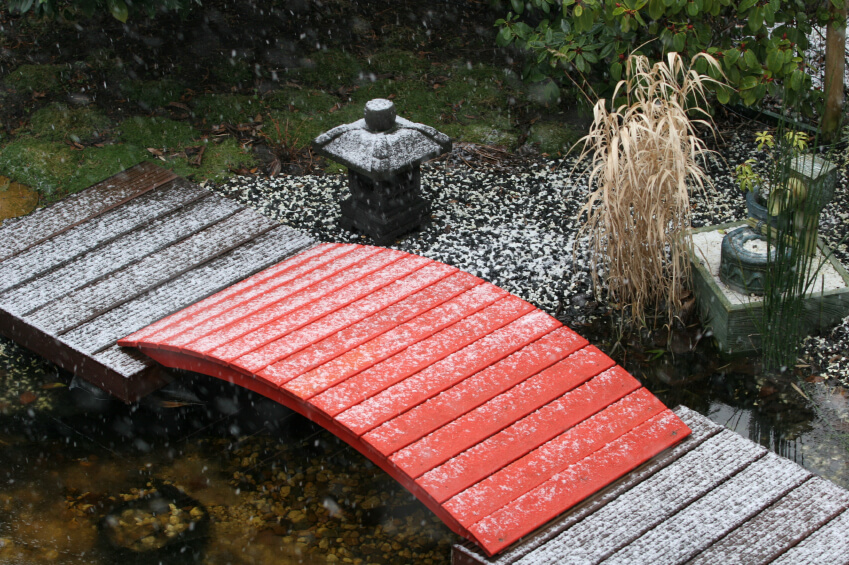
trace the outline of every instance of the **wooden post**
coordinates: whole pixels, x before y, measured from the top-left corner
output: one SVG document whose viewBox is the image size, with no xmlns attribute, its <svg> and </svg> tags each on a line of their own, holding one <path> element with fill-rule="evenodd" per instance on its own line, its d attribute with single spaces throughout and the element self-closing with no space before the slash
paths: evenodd
<svg viewBox="0 0 849 565">
<path fill-rule="evenodd" d="M 826 38 L 825 73 L 825 107 L 821 125 L 823 140 L 827 143 L 835 142 L 840 130 L 844 101 L 845 46 L 846 38 L 847 0 L 843 0 L 842 8 L 832 9 L 832 19 L 827 26 Z"/>
</svg>

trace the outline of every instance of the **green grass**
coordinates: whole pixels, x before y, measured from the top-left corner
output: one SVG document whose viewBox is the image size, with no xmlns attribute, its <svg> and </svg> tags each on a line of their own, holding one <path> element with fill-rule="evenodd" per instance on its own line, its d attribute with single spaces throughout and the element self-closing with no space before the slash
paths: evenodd
<svg viewBox="0 0 849 565">
<path fill-rule="evenodd" d="M 195 144 L 200 136 L 199 132 L 186 122 L 179 122 L 163 118 L 135 116 L 127 119 L 120 123 L 118 127 L 121 139 L 129 144 L 144 148 L 171 149 L 181 149 Z"/>
<path fill-rule="evenodd" d="M 337 50 L 325 50 L 312 53 L 307 60 L 307 65 L 295 73 L 310 85 L 335 89 L 341 86 L 348 86 L 353 83 L 359 78 L 361 70 L 360 62 L 351 54 Z"/>
<path fill-rule="evenodd" d="M 133 80 L 124 81 L 121 85 L 121 90 L 123 95 L 130 101 L 136 103 L 144 109 L 151 110 L 164 106 L 171 102 L 179 101 L 181 96 L 186 90 L 186 86 L 175 80 L 166 78 L 147 81 Z"/>
<path fill-rule="evenodd" d="M 63 76 L 66 72 L 66 68 L 60 65 L 22 65 L 9 73 L 5 80 L 6 84 L 20 91 L 31 92 L 35 91 L 42 92 L 58 92 L 62 90 L 62 78 L 68 78 Z"/>
<path fill-rule="evenodd" d="M 351 94 L 351 99 L 363 108 L 366 102 L 375 98 L 392 98 L 398 115 L 407 119 L 433 126 L 438 128 L 441 121 L 440 115 L 451 109 L 435 92 L 418 81 L 409 80 L 380 80 L 362 86 L 356 91 Z"/>
<path fill-rule="evenodd" d="M 262 102 L 250 95 L 230 94 L 206 94 L 196 97 L 193 103 L 195 118 L 204 119 L 210 124 L 230 123 L 235 124 L 253 121 L 254 117 L 264 111 Z"/>
<path fill-rule="evenodd" d="M 426 60 L 418 57 L 412 52 L 390 48 L 375 53 L 367 58 L 366 67 L 370 72 L 377 74 L 392 73 L 398 75 L 418 75 L 427 71 L 430 67 L 430 63 Z"/>
<path fill-rule="evenodd" d="M 74 141 L 90 141 L 99 137 L 102 132 L 110 126 L 110 120 L 99 110 L 92 108 L 72 108 L 60 103 L 53 103 L 33 113 L 30 125 L 33 135 L 39 138 L 54 141 L 61 141 L 67 139 Z"/>
<path fill-rule="evenodd" d="M 319 90 L 308 89 L 284 88 L 273 93 L 266 100 L 267 105 L 274 109 L 279 109 L 286 110 L 292 107 L 297 111 L 312 114 L 321 112 L 326 113 L 340 100 L 336 97 Z"/>
</svg>

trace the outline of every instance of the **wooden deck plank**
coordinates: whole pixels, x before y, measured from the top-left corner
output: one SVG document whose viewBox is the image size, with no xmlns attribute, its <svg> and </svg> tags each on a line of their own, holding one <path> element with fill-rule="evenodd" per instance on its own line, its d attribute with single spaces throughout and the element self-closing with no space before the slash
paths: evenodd
<svg viewBox="0 0 849 565">
<path fill-rule="evenodd" d="M 87 252 L 134 230 L 161 216 L 172 212 L 207 195 L 206 191 L 186 182 L 172 181 L 159 188 L 148 192 L 119 207 L 110 210 L 27 249 L 10 258 L 0 262 L 0 293 L 28 280 L 64 265 Z"/>
<path fill-rule="evenodd" d="M 277 362 L 258 372 L 259 376 L 279 385 L 307 372 L 344 354 L 432 309 L 442 305 L 474 287 L 483 284 L 481 280 L 467 273 L 457 272 L 440 281 L 385 309 L 334 335 L 316 342 L 286 359 Z"/>
<path fill-rule="evenodd" d="M 530 450 L 533 449 L 639 387 L 639 383 L 632 376 L 611 372 L 601 373 L 615 364 L 612 360 L 592 346 L 587 346 L 548 369 L 507 391 L 469 413 L 402 449 L 389 458 L 414 478 L 430 472 L 419 484 L 441 502 Z M 464 452 L 464 457 L 436 470 L 435 468 Z M 459 477 L 465 478 L 464 484 L 455 484 Z M 466 453 L 473 446 L 480 447 Z"/>
<path fill-rule="evenodd" d="M 420 369 L 406 378 L 395 383 L 337 416 L 337 421 L 360 435 L 417 406 L 474 374 L 488 367 L 545 335 L 561 325 L 557 320 L 538 310 L 531 310 L 519 318 L 468 344 L 461 341 L 453 341 L 451 354 Z M 338 407 L 342 403 L 335 403 L 334 407 Z M 328 396 L 334 391 L 327 391 Z"/>
<path fill-rule="evenodd" d="M 567 509 L 618 478 L 676 442 L 690 431 L 672 412 L 667 410 L 644 423 L 546 482 L 468 528 L 490 553 L 496 553 L 547 522 Z"/>
<path fill-rule="evenodd" d="M 285 391 L 304 399 L 309 398 L 381 362 L 469 316 L 488 307 L 506 295 L 505 291 L 487 283 L 483 283 L 475 286 L 438 306 L 432 308 L 404 323 L 398 325 L 349 351 L 339 354 L 331 360 L 287 382 L 277 381 Z M 260 375 L 271 377 L 266 369 Z M 377 328 L 382 329 L 384 324 L 379 324 Z"/>
<path fill-rule="evenodd" d="M 152 289 L 134 299 L 108 311 L 63 335 L 61 339 L 84 352 L 94 353 L 114 344 L 117 340 L 184 307 L 189 306 L 294 253 L 313 243 L 312 238 L 286 226 L 279 226 L 222 255 Z"/>
<path fill-rule="evenodd" d="M 320 268 L 297 280 L 269 292 L 258 299 L 227 311 L 217 324 L 213 321 L 201 324 L 185 335 L 181 334 L 164 342 L 163 347 L 181 348 L 202 355 L 209 355 L 218 348 L 227 344 L 252 331 L 316 300 L 400 258 L 401 253 L 362 247 L 354 250 L 325 268 Z M 199 333 L 203 333 L 202 337 L 187 341 Z"/>
<path fill-rule="evenodd" d="M 767 453 L 766 449 L 743 438 L 733 432 L 724 431 L 710 438 L 693 450 L 612 500 L 592 514 L 565 530 L 543 547 L 529 553 L 516 562 L 524 565 L 546 565 L 598 563 L 606 556 L 615 552 L 704 495 Z"/>
<path fill-rule="evenodd" d="M 586 340 L 565 326 L 559 328 L 479 373 L 470 377 L 424 403 L 390 420 L 367 434 L 367 441 L 385 454 L 391 454 L 460 417 L 523 381 L 570 355 L 587 344 Z"/>
<path fill-rule="evenodd" d="M 220 198 L 210 196 L 193 203 L 173 214 L 158 218 L 139 230 L 131 232 L 101 247 L 96 248 L 68 263 L 0 296 L 0 302 L 7 304 L 11 311 L 30 316 L 40 308 L 48 307 L 53 302 L 59 302 L 88 285 L 95 285 L 102 280 L 140 263 L 152 254 L 161 253 L 175 242 L 198 233 L 233 215 L 242 208 L 236 204 Z M 54 331 L 57 327 L 50 325 L 49 330 Z"/>
<path fill-rule="evenodd" d="M 843 512 L 774 561 L 774 565 L 845 565 L 849 564 L 849 514 L 849 510 Z"/>
<path fill-rule="evenodd" d="M 116 306 L 133 299 L 146 291 L 199 265 L 273 228 L 275 222 L 257 215 L 253 210 L 243 210 L 186 239 L 147 256 L 138 262 L 75 291 L 37 310 L 28 317 L 32 323 L 51 333 L 60 335 Z"/>
<path fill-rule="evenodd" d="M 513 420 L 502 420 L 499 431 L 490 436 L 465 426 L 448 426 L 456 433 L 463 433 L 464 428 L 470 430 L 462 435 L 473 436 L 452 451 L 453 458 L 419 476 L 417 483 L 436 500 L 443 502 L 469 488 L 474 484 L 526 454 L 540 445 L 601 409 L 597 402 L 607 398 L 610 404 L 640 387 L 633 377 L 621 378 L 617 371 L 604 371 L 609 365 L 607 356 L 591 350 L 580 356 L 584 349 L 575 354 L 579 360 L 573 369 L 557 373 L 562 396 L 552 395 L 550 400 L 537 411 Z M 498 411 L 488 409 L 475 414 L 477 420 L 489 415 L 498 418 Z M 507 395 L 506 400 L 512 399 L 515 395 Z M 466 451 L 459 450 L 467 445 Z M 476 446 L 474 440 L 480 441 Z"/>
<path fill-rule="evenodd" d="M 238 365 L 256 373 L 296 352 L 333 335 L 393 305 L 456 272 L 456 268 L 445 265 L 429 264 L 349 304 L 313 323 L 284 337 L 275 340 L 238 359 Z"/>
<path fill-rule="evenodd" d="M 674 411 L 691 430 L 691 435 L 671 448 L 664 451 L 641 466 L 585 500 L 513 546 L 494 556 L 486 556 L 480 548 L 468 542 L 454 546 L 453 562 L 457 565 L 508 565 L 517 563 L 526 556 L 533 554 L 524 564 L 529 565 L 538 563 L 548 565 L 560 564 L 557 538 L 571 527 L 588 517 L 640 484 L 648 480 L 666 467 L 674 464 L 684 456 L 703 444 L 709 439 L 721 433 L 724 429 L 706 418 L 683 406 L 678 406 Z"/>
<path fill-rule="evenodd" d="M 16 220 L 6 222 L 0 229 L 0 262 L 65 231 L 163 184 L 175 178 L 173 173 L 149 163 L 142 163 L 105 180 L 84 191 L 71 196 Z"/>
<path fill-rule="evenodd" d="M 811 477 L 810 473 L 798 465 L 770 452 L 712 491 L 645 533 L 639 538 L 606 559 L 605 563 L 613 565 L 673 565 L 688 560 L 732 530 L 769 506 L 774 502 Z"/>
<path fill-rule="evenodd" d="M 177 349 L 199 340 L 220 328 L 230 326 L 267 307 L 292 297 L 302 291 L 322 282 L 373 254 L 355 247 L 337 247 L 328 249 L 291 269 L 285 269 L 277 276 L 261 280 L 255 287 L 247 288 L 243 287 L 237 292 L 227 291 L 227 296 L 216 296 L 217 303 L 202 309 L 193 309 L 193 314 L 177 323 L 156 333 L 148 339 L 156 341 L 161 349 Z"/>
<path fill-rule="evenodd" d="M 380 415 L 388 415 L 393 411 L 387 406 L 381 409 L 376 403 L 384 399 L 392 403 L 391 397 L 382 394 L 387 389 L 444 359 L 460 349 L 521 318 L 532 309 L 530 305 L 513 296 L 509 296 L 427 338 L 410 346 L 398 354 L 327 390 L 311 399 L 312 404 L 326 413 L 335 416 L 337 421 L 359 435 L 369 430 L 368 425 L 380 425 Z"/>
<path fill-rule="evenodd" d="M 274 341 L 282 339 L 291 333 L 308 325 L 382 289 L 394 282 L 424 267 L 427 261 L 420 257 L 408 256 L 401 256 L 390 263 L 383 264 L 378 268 L 319 298 L 272 321 L 264 323 L 251 332 L 217 348 L 214 352 L 215 357 L 237 367 L 252 373 L 265 367 L 267 364 L 248 357 L 252 352 Z"/>
<path fill-rule="evenodd" d="M 237 295 L 242 295 L 244 299 L 250 299 L 267 290 L 263 285 L 266 281 L 280 277 L 284 282 L 301 276 L 333 258 L 333 249 L 343 252 L 350 252 L 337 244 L 316 244 L 292 257 L 241 281 L 216 294 L 189 306 L 123 339 L 127 346 L 134 346 L 141 340 L 163 340 L 192 328 L 211 317 L 218 316 L 232 307 L 231 299 Z"/>
<path fill-rule="evenodd" d="M 786 551 L 815 532 L 841 512 L 849 508 L 849 492 L 820 477 L 812 477 L 762 512 L 707 548 L 690 561 L 687 565 L 764 565 L 773 561 Z"/>
<path fill-rule="evenodd" d="M 556 474 L 575 464 L 607 444 L 665 410 L 664 405 L 644 388 L 635 391 L 545 443 L 532 451 L 523 448 L 519 451 L 530 451 L 526 455 L 494 472 L 487 470 L 482 480 L 451 498 L 443 505 L 461 524 L 468 527 L 538 486 Z"/>
</svg>

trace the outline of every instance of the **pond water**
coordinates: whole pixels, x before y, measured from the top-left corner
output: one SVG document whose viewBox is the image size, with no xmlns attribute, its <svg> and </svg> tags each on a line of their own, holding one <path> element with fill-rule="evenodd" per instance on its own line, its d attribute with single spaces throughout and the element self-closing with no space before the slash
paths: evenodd
<svg viewBox="0 0 849 565">
<path fill-rule="evenodd" d="M 459 539 L 410 494 L 353 449 L 309 421 L 257 395 L 205 377 L 183 375 L 189 386 L 154 395 L 135 405 L 97 402 L 80 405 L 81 391 L 69 389 L 70 376 L 13 343 L 0 339 L 0 509 L 0 563 L 180 563 L 239 564 L 334 563 L 450 563 L 450 545 Z M 658 351 L 626 360 L 629 369 L 669 405 L 685 404 L 845 487 L 849 487 L 849 405 L 844 391 L 816 382 L 767 380 L 754 373 L 752 364 L 744 359 L 719 365 L 700 353 L 672 354 Z"/>
</svg>

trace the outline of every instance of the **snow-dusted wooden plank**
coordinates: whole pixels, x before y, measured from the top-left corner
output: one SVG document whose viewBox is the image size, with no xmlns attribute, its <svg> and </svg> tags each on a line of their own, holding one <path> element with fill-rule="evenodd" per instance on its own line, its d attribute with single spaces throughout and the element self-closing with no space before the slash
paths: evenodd
<svg viewBox="0 0 849 565">
<path fill-rule="evenodd" d="M 639 387 L 639 382 L 623 371 L 601 373 L 615 364 L 610 358 L 592 346 L 587 346 L 548 369 L 498 396 L 476 409 L 395 453 L 390 459 L 414 478 L 428 472 L 427 477 L 421 477 L 419 484 L 440 502 L 445 500 L 533 449 Z"/>
<path fill-rule="evenodd" d="M 770 452 L 744 469 L 739 473 L 653 528 L 605 560 L 610 565 L 671 565 L 688 560 L 738 526 L 770 505 L 811 476 L 810 472 L 790 461 Z"/>
<path fill-rule="evenodd" d="M 564 326 L 557 329 L 486 369 L 464 380 L 421 405 L 394 418 L 368 433 L 366 440 L 385 454 L 391 454 L 449 423 L 523 381 L 570 355 L 587 344 L 586 340 Z"/>
<path fill-rule="evenodd" d="M 122 206 L 110 210 L 25 250 L 0 263 L 0 293 L 26 281 L 69 262 L 81 255 L 140 227 L 148 222 L 209 194 L 204 190 L 185 181 L 176 180 L 131 200 Z"/>
<path fill-rule="evenodd" d="M 849 510 L 846 510 L 828 522 L 817 531 L 813 533 L 773 562 L 776 565 L 849 565 L 849 534 Z"/>
<path fill-rule="evenodd" d="M 642 387 L 588 418 L 532 451 L 519 443 L 513 447 L 517 452 L 531 451 L 526 455 L 495 472 L 487 472 L 482 480 L 453 497 L 444 506 L 461 524 L 468 527 L 562 471 L 666 409 L 660 401 Z M 541 421 L 548 422 L 549 418 L 543 419 L 544 411 L 539 411 Z M 517 456 L 511 454 L 504 463 Z M 601 375 L 594 380 L 606 380 Z M 593 381 L 581 388 L 589 388 Z"/>
<path fill-rule="evenodd" d="M 182 347 L 229 326 L 233 326 L 239 321 L 264 308 L 293 297 L 297 293 L 327 280 L 375 253 L 364 248 L 340 246 L 329 250 L 291 269 L 285 269 L 277 276 L 261 280 L 254 288 L 241 288 L 239 292 L 223 291 L 226 295 L 220 302 L 216 297 L 210 297 L 217 302 L 209 306 L 209 315 L 206 308 L 200 309 L 192 307 L 192 315 L 149 337 L 146 341 L 156 341 L 160 348 L 173 349 Z M 221 343 L 226 342 L 227 336 L 221 336 Z"/>
<path fill-rule="evenodd" d="M 313 302 L 399 259 L 402 252 L 362 247 L 324 267 L 320 268 L 300 279 L 284 285 L 228 311 L 223 315 L 212 319 L 183 334 L 178 335 L 163 342 L 163 347 L 183 348 L 204 356 L 248 333 Z M 203 333 L 203 337 L 194 337 Z"/>
<path fill-rule="evenodd" d="M 661 470 L 673 464 L 708 440 L 722 432 L 723 428 L 692 410 L 680 405 L 674 411 L 691 430 L 692 434 L 678 444 L 654 457 L 646 463 L 547 524 L 532 535 L 528 536 L 521 542 L 492 557 L 485 556 L 481 549 L 468 543 L 455 545 L 453 549 L 453 560 L 458 565 L 506 565 L 519 562 L 524 556 L 534 553 L 534 558 L 525 563 L 557 564 L 560 545 L 552 542 L 557 540 L 560 535 L 574 525 L 591 515 L 656 474 Z"/>
<path fill-rule="evenodd" d="M 670 465 L 665 467 L 562 532 L 555 538 L 517 561 L 523 565 L 550 565 L 595 563 L 629 543 L 670 516 L 684 508 L 767 453 L 766 449 L 729 431 L 725 431 L 708 439 Z"/>
<path fill-rule="evenodd" d="M 420 369 L 403 380 L 398 380 L 392 385 L 343 413 L 338 415 L 337 420 L 359 435 L 426 401 L 461 381 L 495 363 L 560 326 L 557 320 L 538 310 L 532 310 L 519 318 L 495 329 L 485 326 L 491 333 L 468 343 L 465 337 L 452 339 L 451 348 L 453 353 Z M 351 398 L 349 390 L 344 396 Z M 333 391 L 327 391 L 328 398 Z M 339 387 L 347 387 L 347 382 Z M 339 401 L 334 407 L 342 405 Z M 404 368 L 411 366 L 405 363 Z"/>
<path fill-rule="evenodd" d="M 447 327 L 489 306 L 506 295 L 506 291 L 487 283 L 483 283 L 387 331 L 381 332 L 378 336 L 287 382 L 280 380 L 285 391 L 304 399 L 309 398 L 387 359 L 409 347 L 426 339 Z M 274 374 L 266 370 L 260 374 L 268 378 L 275 378 Z M 383 323 L 378 328 L 383 329 Z"/>
<path fill-rule="evenodd" d="M 115 344 L 94 355 L 93 358 L 97 361 L 116 372 L 129 378 L 140 374 L 150 367 L 155 363 L 148 357 L 134 349 L 121 348 Z"/>
<path fill-rule="evenodd" d="M 849 507 L 849 492 L 824 479 L 812 477 L 772 505 L 706 549 L 692 560 L 688 565 L 757 565 L 770 563 L 786 551 L 816 531 L 835 516 Z"/>
<path fill-rule="evenodd" d="M 402 256 L 396 260 L 382 265 L 372 272 L 367 273 L 337 289 L 321 296 L 295 310 L 273 320 L 257 325 L 254 330 L 218 347 L 214 352 L 215 357 L 235 367 L 252 373 L 267 366 L 263 359 L 254 359 L 249 355 L 257 349 L 270 343 L 284 338 L 292 332 L 302 328 L 351 304 L 422 268 L 428 262 L 424 258 L 413 256 Z"/>
<path fill-rule="evenodd" d="M 439 307 L 474 287 L 480 285 L 483 281 L 465 272 L 456 272 L 445 279 L 428 287 L 336 334 L 314 343 L 308 347 L 258 372 L 259 376 L 279 385 L 288 381 L 340 356 L 434 308 Z"/>
<path fill-rule="evenodd" d="M 107 310 L 129 301 L 148 290 L 221 254 L 274 227 L 274 221 L 257 215 L 253 210 L 243 210 L 210 227 L 160 251 L 146 256 L 140 261 L 107 276 L 39 309 L 30 315 L 31 322 L 54 334 L 61 334 L 101 314 Z"/>
<path fill-rule="evenodd" d="M 297 278 L 329 261 L 339 253 L 343 254 L 351 251 L 337 244 L 316 244 L 292 257 L 268 268 L 180 311 L 166 317 L 123 339 L 127 346 L 135 346 L 140 340 L 163 340 L 192 328 L 209 318 L 217 316 L 233 307 L 233 300 L 238 294 L 239 298 L 236 304 L 241 304 L 243 300 L 248 300 L 265 291 L 264 283 L 269 280 L 277 279 L 282 283 Z"/>
<path fill-rule="evenodd" d="M 375 314 L 456 272 L 456 268 L 445 265 L 431 263 L 383 287 L 373 291 L 351 303 L 303 328 L 276 340 L 238 359 L 237 364 L 255 373 L 264 368 L 312 344 L 322 340 Z"/>
<path fill-rule="evenodd" d="M 529 304 L 516 297 L 509 296 L 422 341 L 412 345 L 397 355 L 364 371 L 312 398 L 311 403 L 359 435 L 401 411 L 395 411 L 391 406 L 397 406 L 392 394 L 387 389 L 444 359 L 458 350 L 521 318 L 533 308 Z"/>
<path fill-rule="evenodd" d="M 142 163 L 105 180 L 77 194 L 64 199 L 48 207 L 40 209 L 24 217 L 4 223 L 0 230 L 0 262 L 24 250 L 83 222 L 167 182 L 175 178 L 173 173 L 149 163 Z"/>
<path fill-rule="evenodd" d="M 229 286 L 256 272 L 282 260 L 314 242 L 311 238 L 286 226 L 279 226 L 254 239 L 157 287 L 126 303 L 119 306 L 64 334 L 63 340 L 82 351 L 92 353 L 112 345 L 119 339 L 182 308 L 189 306 L 220 290 Z"/>
<path fill-rule="evenodd" d="M 690 431 L 675 414 L 668 410 L 650 419 L 537 487 L 471 526 L 468 530 L 489 554 L 495 554 L 592 494 L 612 482 L 687 435 Z"/>
<path fill-rule="evenodd" d="M 237 212 L 241 207 L 235 203 L 215 195 L 210 195 L 171 214 L 158 218 L 141 228 L 78 257 L 74 260 L 0 296 L 0 303 L 6 304 L 11 311 L 26 315 L 54 301 L 59 300 L 73 292 L 145 259 L 149 255 L 160 252 L 177 241 L 210 227 Z"/>
</svg>

